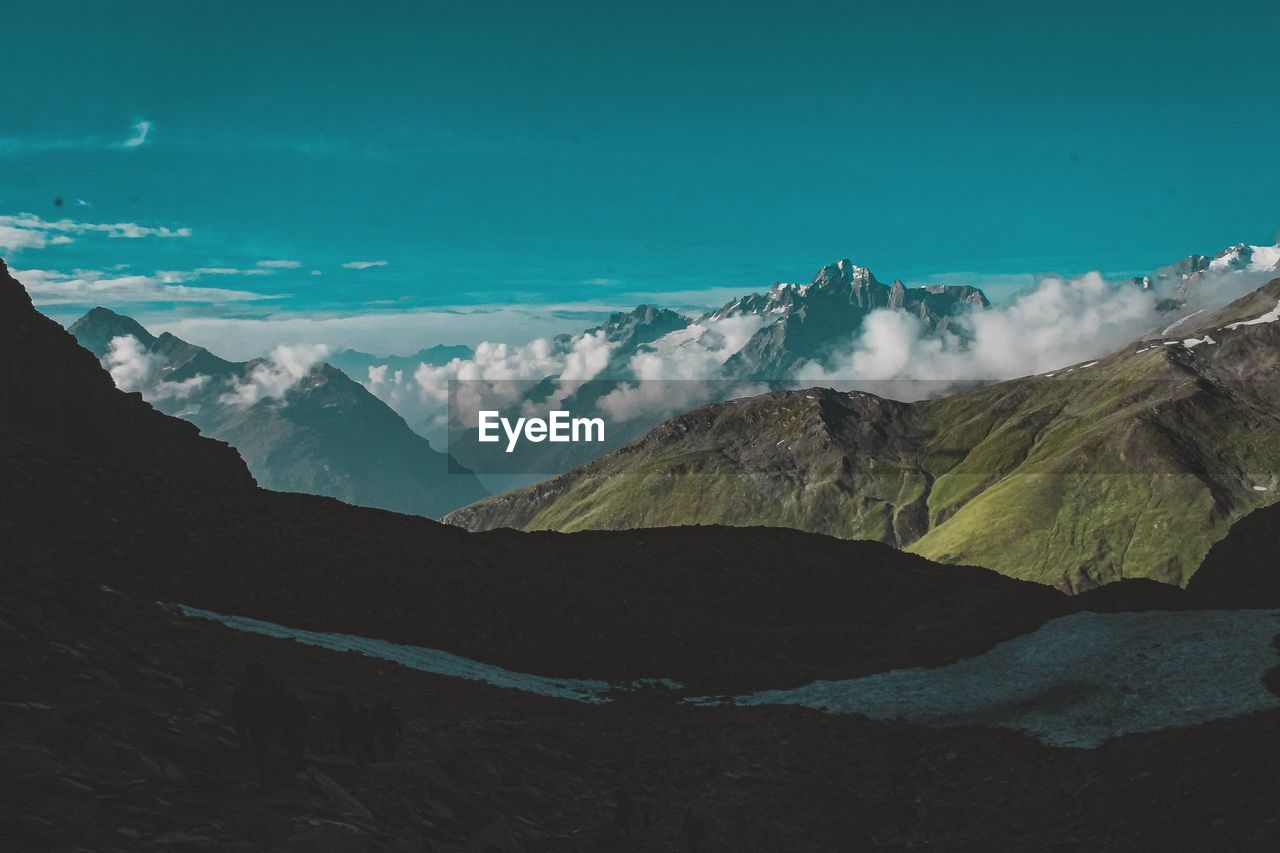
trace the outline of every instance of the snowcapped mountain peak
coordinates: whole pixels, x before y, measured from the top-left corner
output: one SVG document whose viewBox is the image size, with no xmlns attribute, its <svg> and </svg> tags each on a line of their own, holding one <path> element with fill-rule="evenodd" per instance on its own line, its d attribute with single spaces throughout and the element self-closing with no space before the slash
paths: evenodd
<svg viewBox="0 0 1280 853">
<path fill-rule="evenodd" d="M 813 279 L 812 284 L 818 286 L 851 287 L 855 289 L 859 289 L 877 281 L 869 269 L 854 264 L 848 259 L 842 259 L 824 267 Z"/>
<path fill-rule="evenodd" d="M 1264 246 L 1256 246 L 1243 243 L 1238 243 L 1219 252 L 1208 264 L 1209 270 L 1222 271 L 1244 270 L 1260 272 L 1280 271 L 1280 245 Z"/>
</svg>

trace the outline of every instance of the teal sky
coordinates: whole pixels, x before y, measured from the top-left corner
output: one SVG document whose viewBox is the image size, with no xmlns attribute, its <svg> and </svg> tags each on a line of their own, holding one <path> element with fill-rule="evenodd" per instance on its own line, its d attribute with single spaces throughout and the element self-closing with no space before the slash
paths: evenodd
<svg viewBox="0 0 1280 853">
<path fill-rule="evenodd" d="M 685 306 L 784 280 L 807 280 L 824 262 L 847 256 L 886 277 L 920 281 L 969 272 L 977 282 L 1033 272 L 1136 271 L 1240 241 L 1272 242 L 1279 224 L 1277 8 L 1274 3 L 582 3 L 62 2 L 8 4 L 0 145 L 0 217 L 30 213 L 61 228 L 0 218 L 0 244 L 13 268 L 45 270 L 46 292 L 79 280 L 45 309 L 61 318 L 99 301 L 118 300 L 134 313 L 234 316 L 379 312 L 435 306 L 544 306 L 569 329 L 598 308 L 650 298 Z M 128 224 L 170 231 L 130 239 L 82 226 Z M 108 293 L 95 282 L 137 277 Z"/>
</svg>

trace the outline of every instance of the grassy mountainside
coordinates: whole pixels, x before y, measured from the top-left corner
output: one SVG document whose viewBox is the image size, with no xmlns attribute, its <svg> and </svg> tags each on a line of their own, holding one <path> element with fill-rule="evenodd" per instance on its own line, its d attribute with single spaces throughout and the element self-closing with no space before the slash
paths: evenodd
<svg viewBox="0 0 1280 853">
<path fill-rule="evenodd" d="M 1184 585 L 1209 548 L 1235 520 L 1280 495 L 1280 409 L 1276 387 L 1280 322 L 1268 321 L 1280 300 L 1279 279 L 1170 338 L 1138 342 L 1106 358 L 1046 375 L 1026 377 L 916 404 L 896 403 L 865 394 L 816 389 L 771 394 L 702 408 L 673 419 L 623 449 L 543 484 L 492 498 L 451 514 L 445 520 L 473 530 L 501 527 L 570 530 L 697 524 L 774 525 L 885 542 L 943 562 L 978 564 L 1076 592 L 1118 579 L 1143 577 Z"/>
</svg>

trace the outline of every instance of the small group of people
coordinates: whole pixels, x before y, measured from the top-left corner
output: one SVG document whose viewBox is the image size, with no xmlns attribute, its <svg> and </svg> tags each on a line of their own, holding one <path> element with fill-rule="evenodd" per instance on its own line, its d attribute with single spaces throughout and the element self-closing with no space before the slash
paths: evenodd
<svg viewBox="0 0 1280 853">
<path fill-rule="evenodd" d="M 265 788 L 272 788 L 303 768 L 311 717 L 305 703 L 279 681 L 268 676 L 262 664 L 253 661 L 247 667 L 233 697 L 233 716 L 236 733 L 242 749 L 251 753 L 260 780 Z M 394 760 L 403 728 L 402 721 L 389 702 L 353 705 L 339 689 L 325 715 L 330 731 L 330 742 L 336 752 L 351 757 L 359 766 L 382 759 Z"/>
</svg>

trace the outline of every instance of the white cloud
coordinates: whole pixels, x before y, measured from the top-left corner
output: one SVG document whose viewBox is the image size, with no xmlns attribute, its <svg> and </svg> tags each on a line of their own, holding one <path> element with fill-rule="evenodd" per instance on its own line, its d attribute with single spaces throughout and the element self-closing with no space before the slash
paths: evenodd
<svg viewBox="0 0 1280 853">
<path fill-rule="evenodd" d="M 269 269 L 293 269 L 301 266 L 301 262 L 296 260 L 272 259 L 261 260 L 256 263 L 258 267 Z"/>
<path fill-rule="evenodd" d="M 152 122 L 145 120 L 141 120 L 133 125 L 134 135 L 123 142 L 123 146 L 127 148 L 139 147 L 146 142 L 152 128 Z"/>
<path fill-rule="evenodd" d="M 0 217 L 0 250 L 9 253 L 29 249 L 37 249 L 44 248 L 49 242 L 48 236 L 42 231 L 16 227 L 4 223 Z"/>
<path fill-rule="evenodd" d="M 104 364 L 118 388 L 128 392 L 138 391 L 150 385 L 159 367 L 151 355 L 143 347 L 140 341 L 132 335 L 114 337 L 109 343 L 108 351 L 104 359 Z"/>
<path fill-rule="evenodd" d="M 186 284 L 206 275 L 233 274 L 240 271 L 230 270 L 163 271 L 150 275 L 120 275 L 88 270 L 79 270 L 69 273 L 40 269 L 12 270 L 12 275 L 23 284 L 36 305 L 100 305 L 142 302 L 190 302 L 213 303 L 267 300 L 279 297 L 241 290 L 193 286 Z"/>
<path fill-rule="evenodd" d="M 375 260 L 373 261 L 353 261 L 342 264 L 343 268 L 355 270 L 362 270 L 375 267 L 388 266 L 387 260 Z"/>
<path fill-rule="evenodd" d="M 274 348 L 269 356 L 255 364 L 245 378 L 234 383 L 230 391 L 219 398 L 220 403 L 237 406 L 249 406 L 268 398 L 281 400 L 287 392 L 308 375 L 329 353 L 328 347 L 321 345 L 281 345 Z"/>
<path fill-rule="evenodd" d="M 103 234 L 111 238 L 137 239 L 150 237 L 163 238 L 179 238 L 191 236 L 191 229 L 186 227 L 175 228 L 146 226 L 131 222 L 103 223 L 81 222 L 69 219 L 47 220 L 31 213 L 20 213 L 16 215 L 0 215 L 0 249 L 11 252 L 26 249 L 37 249 L 72 242 L 73 236 L 92 233 Z"/>
<path fill-rule="evenodd" d="M 1239 275 L 1202 278 L 1193 284 L 1188 305 L 1172 316 L 1156 309 L 1163 292 L 1143 289 L 1126 282 L 1110 283 L 1096 272 L 1072 279 L 1049 277 L 1004 304 L 972 311 L 953 320 L 954 331 L 935 336 L 916 316 L 885 309 L 869 314 L 859 335 L 840 354 L 824 363 L 808 363 L 798 374 L 801 381 L 839 384 L 888 380 L 933 380 L 942 384 L 926 388 L 929 394 L 939 393 L 955 382 L 1001 380 L 1044 372 L 1109 354 L 1137 339 L 1157 333 L 1175 319 L 1203 307 L 1218 307 L 1257 286 L 1258 279 Z"/>
<path fill-rule="evenodd" d="M 200 374 L 178 382 L 167 381 L 159 378 L 163 366 L 160 360 L 145 349 L 135 336 L 128 335 L 113 338 L 108 345 L 108 351 L 102 361 L 118 388 L 130 392 L 139 391 L 150 402 L 167 399 L 185 399 L 205 385 L 211 379 L 206 375 Z"/>
</svg>

